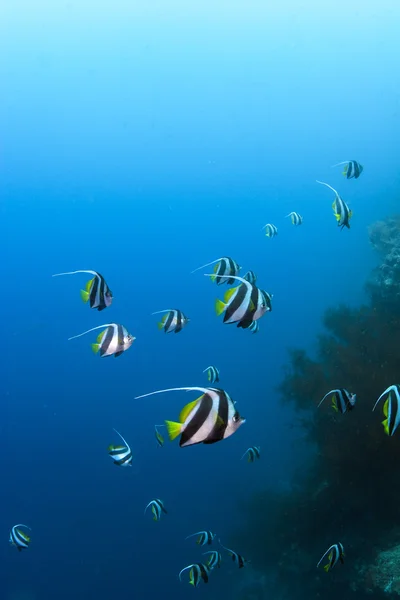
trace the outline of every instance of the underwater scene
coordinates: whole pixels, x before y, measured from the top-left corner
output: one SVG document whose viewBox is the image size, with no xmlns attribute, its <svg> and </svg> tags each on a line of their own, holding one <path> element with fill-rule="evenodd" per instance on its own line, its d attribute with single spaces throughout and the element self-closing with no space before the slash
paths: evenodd
<svg viewBox="0 0 400 600">
<path fill-rule="evenodd" d="M 0 600 L 108 600 L 112 598 L 270 600 L 397 598 L 400 594 L 400 352 L 400 177 L 398 151 L 400 135 L 400 3 L 396 0 L 218 1 L 144 0 L 5 0 L 0 7 L 0 204 L 3 300 L 1 364 L 1 430 Z"/>
</svg>

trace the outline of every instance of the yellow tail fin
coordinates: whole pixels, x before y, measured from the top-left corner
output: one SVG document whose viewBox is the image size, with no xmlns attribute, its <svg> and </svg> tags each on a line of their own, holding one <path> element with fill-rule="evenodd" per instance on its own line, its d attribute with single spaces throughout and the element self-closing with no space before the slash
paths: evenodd
<svg viewBox="0 0 400 600">
<path fill-rule="evenodd" d="M 89 294 L 88 292 L 84 290 L 80 290 L 80 292 L 81 298 L 84 303 L 87 303 L 89 299 Z"/>
<path fill-rule="evenodd" d="M 217 299 L 215 303 L 215 309 L 217 316 L 220 316 L 224 311 L 226 307 L 226 306 L 221 300 Z"/>
<path fill-rule="evenodd" d="M 180 435 L 182 427 L 182 424 L 177 422 L 165 421 L 169 437 L 171 441 L 173 440 Z"/>
<path fill-rule="evenodd" d="M 96 354 L 98 353 L 100 348 L 100 344 L 92 343 L 91 345 L 92 351 Z"/>
</svg>

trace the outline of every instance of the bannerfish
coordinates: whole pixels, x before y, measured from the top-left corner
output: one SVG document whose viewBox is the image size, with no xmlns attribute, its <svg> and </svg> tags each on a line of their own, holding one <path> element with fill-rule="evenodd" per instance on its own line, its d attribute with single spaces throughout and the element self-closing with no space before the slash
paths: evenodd
<svg viewBox="0 0 400 600">
<path fill-rule="evenodd" d="M 341 227 L 341 231 L 345 227 L 350 228 L 349 222 L 352 216 L 352 212 L 344 201 L 333 187 L 326 183 L 316 180 L 318 184 L 324 185 L 330 189 L 335 193 L 335 198 L 332 207 L 338 226 Z"/>
<path fill-rule="evenodd" d="M 317 569 L 324 559 L 328 556 L 328 563 L 323 567 L 325 572 L 329 572 L 336 564 L 339 560 L 344 565 L 344 549 L 342 543 L 338 543 L 331 546 L 323 555 L 317 565 Z"/>
<path fill-rule="evenodd" d="M 179 579 L 181 582 L 181 576 L 184 571 L 189 570 L 189 583 L 195 587 L 197 587 L 202 579 L 204 583 L 208 583 L 208 577 L 210 569 L 207 565 L 200 563 L 195 563 L 190 565 L 189 565 L 181 570 L 179 574 Z"/>
<path fill-rule="evenodd" d="M 278 235 L 278 230 L 276 226 L 268 223 L 261 229 L 264 230 L 265 228 L 265 235 L 268 237 L 272 238 Z"/>
<path fill-rule="evenodd" d="M 256 285 L 257 277 L 253 270 L 252 272 L 250 269 L 243 277 L 243 279 L 254 285 L 255 283 Z"/>
<path fill-rule="evenodd" d="M 384 430 L 387 435 L 392 436 L 399 425 L 400 421 L 399 403 L 400 401 L 400 385 L 396 384 L 390 386 L 380 395 L 373 408 L 373 412 L 381 399 L 386 398 L 383 407 L 383 413 L 385 418 L 382 424 L 384 426 Z"/>
<path fill-rule="evenodd" d="M 144 515 L 150 506 L 153 514 L 153 520 L 155 521 L 159 521 L 161 517 L 162 512 L 166 513 L 167 515 L 167 511 L 165 508 L 163 501 L 157 498 L 149 502 L 145 509 L 144 513 Z"/>
<path fill-rule="evenodd" d="M 241 458 L 242 460 L 247 454 L 247 460 L 250 464 L 250 462 L 254 462 L 255 460 L 260 458 L 260 447 L 254 446 L 249 448 L 248 448 Z"/>
<path fill-rule="evenodd" d="M 115 465 L 122 466 L 120 467 L 132 466 L 132 453 L 130 448 L 128 444 L 121 434 L 117 430 L 113 428 L 122 440 L 124 445 L 110 445 L 108 448 L 108 452 L 110 456 L 113 460 Z"/>
<path fill-rule="evenodd" d="M 9 543 L 15 547 L 18 551 L 22 551 L 23 549 L 27 549 L 32 539 L 24 532 L 18 528 L 22 527 L 31 530 L 31 528 L 23 524 L 18 524 L 13 526 L 10 532 Z"/>
<path fill-rule="evenodd" d="M 205 555 L 209 554 L 210 556 L 207 562 L 207 565 L 210 570 L 213 570 L 215 567 L 220 568 L 221 563 L 222 559 L 222 556 L 220 552 L 214 550 L 212 551 L 208 551 L 202 554 Z"/>
<path fill-rule="evenodd" d="M 182 387 L 155 391 L 134 398 L 138 399 L 161 393 L 173 391 L 199 391 L 203 394 L 198 398 L 184 407 L 179 416 L 179 422 L 165 421 L 170 439 L 172 440 L 181 435 L 179 446 L 183 447 L 201 443 L 210 444 L 220 441 L 232 435 L 245 421 L 235 408 L 235 404 L 225 390 L 214 388 L 192 387 Z"/>
<path fill-rule="evenodd" d="M 355 405 L 357 398 L 355 394 L 348 392 L 345 388 L 330 390 L 322 399 L 319 403 L 318 407 L 322 404 L 327 397 L 332 396 L 332 407 L 335 411 L 343 414 L 353 409 Z"/>
<path fill-rule="evenodd" d="M 237 275 L 241 268 L 232 258 L 228 257 L 224 257 L 215 260 L 200 267 L 191 272 L 193 273 L 210 265 L 217 263 L 215 266 L 213 275 L 210 276 L 212 281 L 215 281 L 219 285 L 226 283 L 230 285 L 235 282 L 232 281 L 232 277 Z"/>
<path fill-rule="evenodd" d="M 298 226 L 302 224 L 303 220 L 302 216 L 299 213 L 295 212 L 291 212 L 285 217 L 290 217 L 291 221 L 293 225 Z"/>
<path fill-rule="evenodd" d="M 250 325 L 258 320 L 263 314 L 272 310 L 272 295 L 263 290 L 257 287 L 258 291 L 257 298 L 254 293 L 252 300 L 254 300 L 254 307 L 250 307 L 247 313 L 245 318 L 237 324 L 237 327 L 246 328 L 250 327 Z"/>
<path fill-rule="evenodd" d="M 363 166 L 355 160 L 351 160 L 349 161 L 344 161 L 336 164 L 332 166 L 332 168 L 338 166 L 345 165 L 342 174 L 348 179 L 354 178 L 356 179 L 360 176 L 363 171 Z"/>
<path fill-rule="evenodd" d="M 196 543 L 201 546 L 207 545 L 211 545 L 216 535 L 210 531 L 202 531 L 191 534 L 184 539 L 188 539 L 192 537 L 198 536 Z"/>
<path fill-rule="evenodd" d="M 87 282 L 85 289 L 80 292 L 82 300 L 86 303 L 89 302 L 90 308 L 96 309 L 100 312 L 111 305 L 113 297 L 112 293 L 103 276 L 98 272 L 91 270 L 78 270 L 73 272 L 59 273 L 52 276 L 54 277 L 84 273 L 92 274 L 94 277 Z"/>
<path fill-rule="evenodd" d="M 239 569 L 243 568 L 246 564 L 252 562 L 248 560 L 234 551 L 226 547 L 222 544 L 220 540 L 218 540 L 222 548 L 229 553 L 233 561 L 238 567 Z"/>
<path fill-rule="evenodd" d="M 248 329 L 252 332 L 252 334 L 258 333 L 259 329 L 259 325 L 258 321 L 254 321 L 249 325 Z"/>
<path fill-rule="evenodd" d="M 153 315 L 162 313 L 166 313 L 158 324 L 159 330 L 164 329 L 164 333 L 172 333 L 170 332 L 179 333 L 183 329 L 190 319 L 186 317 L 182 311 L 178 309 L 164 309 L 166 310 L 157 311 L 151 314 Z"/>
<path fill-rule="evenodd" d="M 101 357 L 113 356 L 118 357 L 124 352 L 129 349 L 136 338 L 130 334 L 124 326 L 114 323 L 100 325 L 68 339 L 68 341 L 78 338 L 92 331 L 100 329 L 105 329 L 98 336 L 95 343 L 91 344 L 92 349 L 95 354 L 99 353 Z"/>
<path fill-rule="evenodd" d="M 215 305 L 216 314 L 219 316 L 224 312 L 223 322 L 227 324 L 238 323 L 237 327 L 247 328 L 254 321 L 260 318 L 268 309 L 268 305 L 267 300 L 263 292 L 260 292 L 259 288 L 240 277 L 233 277 L 233 279 L 240 281 L 241 285 L 227 290 L 224 296 L 224 302 L 217 299 Z M 210 276 L 208 273 L 204 276 Z"/>
<path fill-rule="evenodd" d="M 165 425 L 163 424 L 161 425 L 155 425 L 155 436 L 157 443 L 159 447 L 163 447 L 164 445 L 164 438 L 160 433 L 157 428 L 160 427 L 164 427 Z"/>
<path fill-rule="evenodd" d="M 207 371 L 208 382 L 213 383 L 219 382 L 219 377 L 220 373 L 217 367 L 213 366 L 210 366 L 203 370 L 203 373 Z"/>
</svg>

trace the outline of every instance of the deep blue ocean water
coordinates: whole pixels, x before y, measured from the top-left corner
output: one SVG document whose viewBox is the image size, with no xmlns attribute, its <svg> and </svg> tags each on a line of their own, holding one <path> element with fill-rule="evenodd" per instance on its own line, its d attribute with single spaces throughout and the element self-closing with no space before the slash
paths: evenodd
<svg viewBox="0 0 400 600">
<path fill-rule="evenodd" d="M 1 600 L 104 600 L 114 597 L 187 599 L 191 587 L 177 580 L 179 569 L 200 558 L 200 551 L 186 535 L 207 528 L 217 532 L 226 546 L 242 519 L 240 504 L 265 486 L 290 489 L 292 474 L 308 467 L 309 453 L 289 407 L 281 406 L 278 391 L 289 346 L 313 349 L 325 308 L 342 302 L 357 305 L 364 300 L 363 285 L 375 259 L 368 240 L 367 225 L 395 211 L 399 180 L 396 156 L 400 131 L 397 25 L 400 9 L 396 1 L 368 2 L 283 2 L 269 8 L 263 2 L 62 2 L 9 0 L 0 7 L 0 73 L 2 84 L 0 120 L 0 202 L 3 300 L 1 357 L 3 417 L 0 423 L 2 484 L 0 561 L 3 575 L 0 585 Z M 234 436 L 215 445 L 180 448 L 176 441 L 157 448 L 153 424 L 176 419 L 182 406 L 197 395 L 178 392 L 134 401 L 134 396 L 166 387 L 206 385 L 203 369 L 211 363 L 220 367 L 222 383 L 247 421 Z M 273 311 L 262 318 L 257 336 L 224 324 L 214 313 L 214 300 L 225 292 L 193 269 L 221 256 L 232 256 L 242 267 L 241 274 L 253 268 L 261 286 L 273 294 Z M 91 335 L 67 342 L 67 338 L 99 324 L 120 321 L 137 339 L 125 355 L 105 360 L 91 354 Z M 88 278 L 83 275 L 52 279 L 52 273 L 91 268 L 103 273 L 115 296 L 112 306 L 100 314 L 81 303 L 78 292 Z M 192 592 L 206 598 L 233 597 L 249 574 L 225 563 L 208 584 Z M 160 333 L 153 311 L 178 306 L 192 320 L 179 335 Z M 326 181 L 341 192 L 354 212 L 350 230 L 339 231 L 332 213 L 333 194 L 314 180 Z M 132 469 L 115 468 L 107 453 L 108 444 L 118 441 L 112 429 L 117 428 L 131 444 L 134 457 Z M 32 545 L 20 554 L 6 542 L 13 524 L 26 522 L 32 529 Z M 355 158 L 365 166 L 360 180 L 346 181 L 332 163 Z M 168 512 L 157 524 L 142 511 L 153 497 L 163 498 Z M 262 446 L 262 460 L 250 466 L 239 458 L 250 445 Z M 268 221 L 277 225 L 280 234 L 268 240 L 260 229 Z M 292 210 L 301 213 L 305 223 L 296 229 L 285 216 Z"/>
</svg>

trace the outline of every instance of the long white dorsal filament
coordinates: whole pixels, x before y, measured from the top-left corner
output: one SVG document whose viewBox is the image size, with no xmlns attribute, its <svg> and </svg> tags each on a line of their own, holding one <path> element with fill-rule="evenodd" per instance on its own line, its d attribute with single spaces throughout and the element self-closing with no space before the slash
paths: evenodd
<svg viewBox="0 0 400 600">
<path fill-rule="evenodd" d="M 171 388 L 160 390 L 159 390 L 142 395 L 136 397 L 133 399 L 138 399 L 161 393 L 175 391 L 199 391 L 205 394 L 209 392 L 209 389 L 201 387 L 179 387 L 177 388 Z"/>
<path fill-rule="evenodd" d="M 193 271 L 190 273 L 193 273 L 201 269 L 224 260 L 224 257 L 220 258 L 201 266 L 197 268 Z"/>
<path fill-rule="evenodd" d="M 322 182 L 318 180 L 316 180 L 316 182 L 329 188 L 337 195 L 335 196 L 339 196 L 338 192 L 331 186 L 328 184 L 324 182 Z"/>
<path fill-rule="evenodd" d="M 325 395 L 319 403 L 317 407 L 319 407 L 327 397 L 331 394 L 336 392 L 338 390 L 332 390 L 330 391 L 326 394 Z"/>
<path fill-rule="evenodd" d="M 151 313 L 153 315 L 163 313 L 170 312 L 174 310 L 175 309 L 166 309 L 162 310 Z"/>
<path fill-rule="evenodd" d="M 71 275 L 81 273 L 86 273 L 96 275 L 98 275 L 97 272 L 96 272 L 92 270 L 77 270 L 77 271 L 61 273 L 53 274 L 52 277 L 62 276 L 67 275 Z"/>
<path fill-rule="evenodd" d="M 75 339 L 84 335 L 92 331 L 93 331 L 104 328 L 105 327 L 113 327 L 117 325 L 114 323 L 110 323 L 112 324 L 106 324 L 100 325 L 96 327 L 90 329 L 82 333 L 72 337 L 68 338 L 68 341 Z"/>
<path fill-rule="evenodd" d="M 129 445 L 121 434 L 114 428 L 112 429 L 117 433 L 124 443 L 128 449 L 129 450 L 130 450 L 130 446 Z"/>
</svg>

